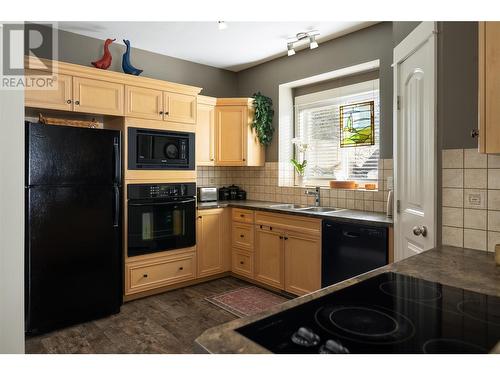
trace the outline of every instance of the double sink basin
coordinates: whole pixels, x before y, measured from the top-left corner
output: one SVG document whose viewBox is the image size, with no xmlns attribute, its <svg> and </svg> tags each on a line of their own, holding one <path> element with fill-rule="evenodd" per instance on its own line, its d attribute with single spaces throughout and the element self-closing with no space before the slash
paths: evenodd
<svg viewBox="0 0 500 375">
<path fill-rule="evenodd" d="M 291 210 L 300 212 L 317 213 L 322 213 L 326 214 L 336 212 L 344 210 L 342 209 L 328 207 L 324 207 L 310 206 L 294 204 L 277 204 L 275 205 L 271 205 L 270 208 L 281 209 Z"/>
</svg>

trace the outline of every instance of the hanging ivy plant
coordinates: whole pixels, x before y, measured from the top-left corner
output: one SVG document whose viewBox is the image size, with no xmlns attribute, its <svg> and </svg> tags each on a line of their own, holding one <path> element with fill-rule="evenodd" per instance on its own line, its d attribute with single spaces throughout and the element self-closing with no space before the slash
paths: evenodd
<svg viewBox="0 0 500 375">
<path fill-rule="evenodd" d="M 273 137 L 274 129 L 272 125 L 273 115 L 274 117 L 274 111 L 272 107 L 272 102 L 271 98 L 264 96 L 260 92 L 253 94 L 254 103 L 253 103 L 255 112 L 254 117 L 252 124 L 252 128 L 255 129 L 260 143 L 265 146 L 270 145 Z"/>
</svg>

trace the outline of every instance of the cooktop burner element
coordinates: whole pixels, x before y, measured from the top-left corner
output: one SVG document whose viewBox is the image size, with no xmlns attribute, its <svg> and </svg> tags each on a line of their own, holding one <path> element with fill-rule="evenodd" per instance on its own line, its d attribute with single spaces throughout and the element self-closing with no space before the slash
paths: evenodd
<svg viewBox="0 0 500 375">
<path fill-rule="evenodd" d="M 490 351 L 500 339 L 500 298 L 481 294 L 395 273 L 384 273 L 240 328 L 238 332 L 274 353 L 313 353 L 336 354 L 359 353 L 485 353 Z"/>
<path fill-rule="evenodd" d="M 395 281 L 383 282 L 385 283 L 380 284 L 380 290 L 385 293 L 393 297 L 416 301 L 430 301 L 439 299 L 443 296 L 439 290 L 439 284 L 432 286 L 426 285 L 422 285 L 416 282 L 409 282 L 404 284 L 398 283 Z M 398 288 L 404 288 L 404 290 L 398 290 Z"/>
</svg>

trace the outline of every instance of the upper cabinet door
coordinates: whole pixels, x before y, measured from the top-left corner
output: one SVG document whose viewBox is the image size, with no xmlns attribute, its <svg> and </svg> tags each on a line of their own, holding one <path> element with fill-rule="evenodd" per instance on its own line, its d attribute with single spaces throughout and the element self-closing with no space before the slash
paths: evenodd
<svg viewBox="0 0 500 375">
<path fill-rule="evenodd" d="M 79 112 L 113 115 L 124 115 L 124 84 L 115 83 L 78 77 L 73 77 L 73 89 L 74 111 Z"/>
<path fill-rule="evenodd" d="M 500 45 L 498 41 L 500 38 L 500 22 L 479 22 L 479 40 L 478 69 L 479 75 L 478 79 L 479 99 L 478 106 L 479 118 L 479 151 L 483 153 L 500 153 L 500 107 L 497 105 L 500 100 Z"/>
<path fill-rule="evenodd" d="M 28 107 L 71 111 L 73 107 L 72 94 L 72 77 L 64 74 L 59 74 L 55 83 L 55 87 L 52 89 L 42 89 L 44 90 L 26 88 L 25 93 L 25 106 Z M 37 73 L 33 70 L 26 70 L 26 75 L 31 75 L 35 76 Z"/>
<path fill-rule="evenodd" d="M 191 95 L 168 92 L 163 92 L 163 105 L 164 115 L 163 119 L 166 121 L 191 124 L 196 124 L 197 100 L 196 95 Z"/>
<path fill-rule="evenodd" d="M 196 162 L 198 166 L 213 166 L 215 158 L 214 142 L 215 132 L 215 110 L 214 106 L 203 104 L 198 104 L 198 108 L 196 130 Z"/>
<path fill-rule="evenodd" d="M 247 107 L 243 106 L 216 106 L 216 165 L 242 166 L 246 165 L 247 129 Z"/>
<path fill-rule="evenodd" d="M 162 91 L 127 85 L 125 88 L 125 115 L 127 116 L 157 120 L 163 120 L 163 93 Z"/>
</svg>

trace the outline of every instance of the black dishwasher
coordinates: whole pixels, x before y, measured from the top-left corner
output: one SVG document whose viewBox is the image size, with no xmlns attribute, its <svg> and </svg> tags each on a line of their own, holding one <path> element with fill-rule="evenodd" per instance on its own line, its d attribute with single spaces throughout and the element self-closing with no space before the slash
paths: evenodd
<svg viewBox="0 0 500 375">
<path fill-rule="evenodd" d="M 388 264 L 388 228 L 325 220 L 323 220 L 322 227 L 322 287 L 325 287 Z"/>
</svg>

